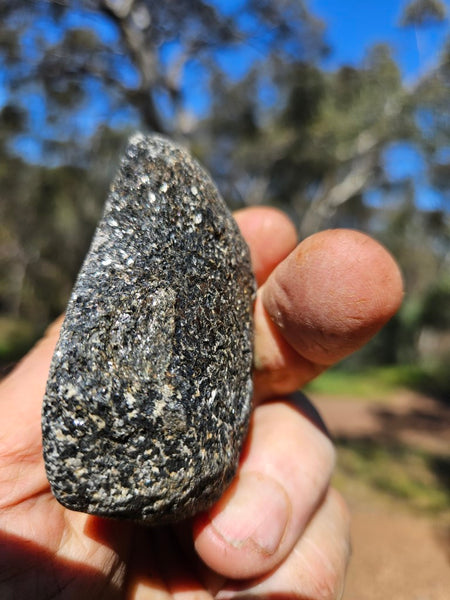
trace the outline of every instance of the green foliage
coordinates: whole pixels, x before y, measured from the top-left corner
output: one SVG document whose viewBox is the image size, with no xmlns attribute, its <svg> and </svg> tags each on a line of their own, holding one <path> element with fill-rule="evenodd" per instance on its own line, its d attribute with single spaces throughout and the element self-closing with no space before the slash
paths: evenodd
<svg viewBox="0 0 450 600">
<path fill-rule="evenodd" d="M 107 185 L 117 159 L 111 160 L 113 150 L 104 148 L 104 141 L 99 139 L 96 146 L 101 152 L 96 156 L 92 155 L 92 170 L 71 166 L 48 167 L 28 165 L 21 160 L 6 155 L 0 163 L 0 304 L 2 323 L 0 330 L 0 360 L 13 360 L 25 349 L 42 333 L 48 323 L 63 311 L 82 260 L 87 249 L 105 199 Z M 108 139 L 107 147 L 118 140 L 117 135 L 105 130 L 103 138 Z"/>
<path fill-rule="evenodd" d="M 37 336 L 31 321 L 27 319 L 16 319 L 9 317 L 0 317 L 0 366 L 2 362 L 7 363 L 11 361 L 15 361 L 21 358 L 36 340 Z"/>
<path fill-rule="evenodd" d="M 391 397 L 400 390 L 405 389 L 421 392 L 435 396 L 447 402 L 450 402 L 450 378 L 448 374 L 448 369 L 444 364 L 425 368 L 419 364 L 406 364 L 376 367 L 353 366 L 351 361 L 347 360 L 338 366 L 326 371 L 304 388 L 308 393 L 359 399 L 374 400 L 387 403 Z"/>
<path fill-rule="evenodd" d="M 378 370 L 354 372 L 346 370 L 341 370 L 333 369 L 325 372 L 312 382 L 306 386 L 305 391 L 312 394 L 321 394 L 329 396 L 344 396 L 348 398 L 371 399 L 387 398 L 396 388 L 395 384 L 388 383 L 384 382 Z"/>
<path fill-rule="evenodd" d="M 65 3 L 37 0 L 32 2 L 0 0 L 0 57 L 8 68 L 7 88 L 10 95 L 21 105 L 25 92 L 32 91 L 41 95 L 43 115 L 50 128 L 41 134 L 56 141 L 66 129 L 74 131 L 82 139 L 71 142 L 89 144 L 78 112 L 97 102 L 105 106 L 100 120 L 109 125 L 127 109 L 132 108 L 142 128 L 175 133 L 182 132 L 187 114 L 182 102 L 187 68 L 195 68 L 205 84 L 222 72 L 214 56 L 218 50 L 244 54 L 251 43 L 256 45 L 255 52 L 275 53 L 282 62 L 292 55 L 301 56 L 320 53 L 324 46 L 321 40 L 322 24 L 310 17 L 302 1 L 290 0 L 282 3 L 245 0 L 236 7 L 218 11 L 214 3 L 201 0 L 179 0 L 176 4 L 154 0 L 94 0 Z M 241 16 L 246 13 L 251 17 L 245 21 Z M 29 60 L 30 50 L 34 56 Z"/>
<path fill-rule="evenodd" d="M 429 327 L 437 330 L 450 329 L 450 278 L 445 280 L 435 282 L 433 286 L 428 289 L 423 301 L 419 317 L 422 326 Z"/>
</svg>

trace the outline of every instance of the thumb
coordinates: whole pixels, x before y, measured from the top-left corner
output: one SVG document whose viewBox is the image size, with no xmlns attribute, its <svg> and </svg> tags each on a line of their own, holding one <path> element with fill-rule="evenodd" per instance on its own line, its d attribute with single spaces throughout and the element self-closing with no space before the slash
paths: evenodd
<svg viewBox="0 0 450 600">
<path fill-rule="evenodd" d="M 339 229 L 324 231 L 307 238 L 283 261 L 276 268 L 260 290 L 255 311 L 256 315 L 255 363 L 256 367 L 255 384 L 263 387 L 265 396 L 275 393 L 290 393 L 325 369 L 363 346 L 395 313 L 399 307 L 403 296 L 402 278 L 395 261 L 383 246 L 371 238 L 357 231 Z"/>
</svg>

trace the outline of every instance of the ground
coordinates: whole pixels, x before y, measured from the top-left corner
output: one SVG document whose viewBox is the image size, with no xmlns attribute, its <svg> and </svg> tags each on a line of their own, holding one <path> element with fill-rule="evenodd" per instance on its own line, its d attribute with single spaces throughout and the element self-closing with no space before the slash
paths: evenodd
<svg viewBox="0 0 450 600">
<path fill-rule="evenodd" d="M 448 481 L 449 474 L 450 408 L 443 403 L 421 394 L 405 390 L 400 390 L 388 397 L 363 399 L 357 398 L 352 399 L 310 394 L 325 420 L 338 447 L 338 463 L 335 483 L 345 496 L 353 514 L 352 535 L 353 554 L 348 573 L 344 600 L 448 600 L 450 596 L 450 511 Z"/>
</svg>

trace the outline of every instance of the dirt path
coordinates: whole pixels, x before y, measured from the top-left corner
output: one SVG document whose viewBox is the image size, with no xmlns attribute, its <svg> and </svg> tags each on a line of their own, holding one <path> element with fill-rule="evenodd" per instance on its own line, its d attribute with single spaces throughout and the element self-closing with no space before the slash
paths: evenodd
<svg viewBox="0 0 450 600">
<path fill-rule="evenodd" d="M 360 507 L 354 510 L 352 534 L 353 554 L 348 573 L 344 600 L 448 600 L 450 596 L 450 566 L 443 539 L 437 525 L 428 519 L 419 518 L 396 512 L 387 513 L 378 509 L 366 511 Z"/>
<path fill-rule="evenodd" d="M 449 518 L 425 516 L 412 512 L 406 503 L 390 502 L 356 482 L 354 491 L 345 493 L 353 514 L 352 536 L 353 554 L 349 569 L 344 600 L 450 600 L 450 559 Z M 366 437 L 381 441 L 397 441 L 441 455 L 449 451 L 450 443 L 450 410 L 432 399 L 408 392 L 394 396 L 389 402 L 372 402 L 333 398 L 313 397 L 333 436 L 348 439 Z"/>
<path fill-rule="evenodd" d="M 368 436 L 381 440 L 394 440 L 436 453 L 448 453 L 450 441 L 450 407 L 446 406 L 435 399 L 413 392 L 405 390 L 397 393 L 388 399 L 384 398 L 370 400 L 351 399 L 335 397 L 312 396 L 314 403 L 318 407 L 333 435 L 354 438 Z"/>
</svg>

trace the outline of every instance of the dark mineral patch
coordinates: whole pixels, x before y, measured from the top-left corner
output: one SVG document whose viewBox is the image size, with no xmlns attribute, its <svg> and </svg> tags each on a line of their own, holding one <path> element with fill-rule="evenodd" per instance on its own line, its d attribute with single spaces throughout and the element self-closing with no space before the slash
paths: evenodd
<svg viewBox="0 0 450 600">
<path fill-rule="evenodd" d="M 251 401 L 252 323 L 251 316 L 254 287 L 248 249 L 234 221 L 210 179 L 186 151 L 163 138 L 137 135 L 130 140 L 91 246 L 72 293 L 51 368 L 44 401 L 42 425 L 45 465 L 55 498 L 70 509 L 107 516 L 159 523 L 183 519 L 209 507 L 221 494 L 234 475 L 247 427 Z"/>
</svg>

